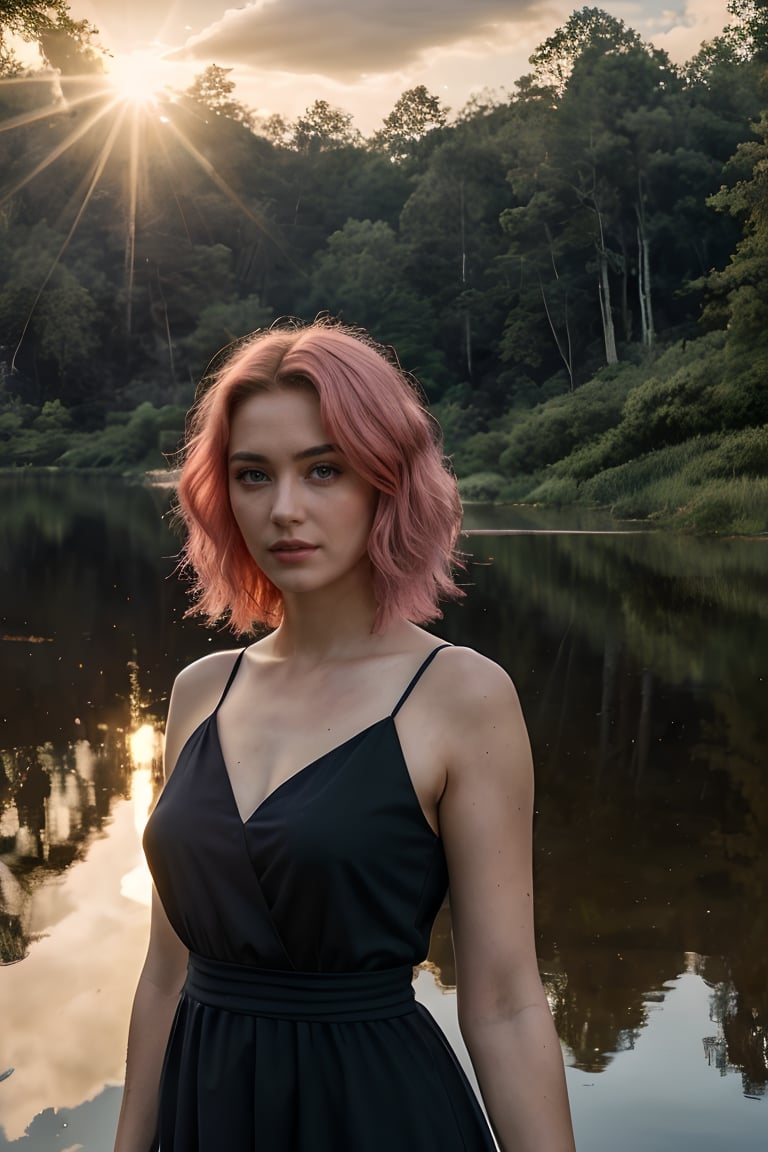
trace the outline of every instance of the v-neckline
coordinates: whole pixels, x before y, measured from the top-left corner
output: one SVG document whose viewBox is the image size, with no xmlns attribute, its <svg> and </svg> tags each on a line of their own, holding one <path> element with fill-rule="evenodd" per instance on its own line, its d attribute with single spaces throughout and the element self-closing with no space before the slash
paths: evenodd
<svg viewBox="0 0 768 1152">
<path fill-rule="evenodd" d="M 221 746 L 218 728 L 218 709 L 207 718 L 213 731 L 221 767 L 230 800 L 235 814 L 244 830 L 250 823 L 272 799 L 293 783 L 334 754 L 370 734 L 374 730 L 391 721 L 397 735 L 393 714 L 389 714 L 360 730 L 303 766 L 287 777 L 266 794 L 247 817 L 243 817 L 232 785 L 232 781 Z"/>
</svg>

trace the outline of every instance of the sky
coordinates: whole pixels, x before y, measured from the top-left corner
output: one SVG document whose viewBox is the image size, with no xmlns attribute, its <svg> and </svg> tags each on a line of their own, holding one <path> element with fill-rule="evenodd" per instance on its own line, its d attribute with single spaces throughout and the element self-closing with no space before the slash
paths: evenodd
<svg viewBox="0 0 768 1152">
<path fill-rule="evenodd" d="M 528 71 L 528 56 L 580 5 L 554 0 L 252 0 L 237 7 L 211 0 L 69 0 L 72 16 L 90 19 L 98 28 L 100 42 L 113 53 L 113 67 L 143 72 L 160 86 L 184 87 L 211 62 L 232 69 L 236 97 L 263 116 L 278 112 L 290 120 L 320 98 L 353 114 L 355 125 L 366 134 L 376 129 L 405 89 L 423 84 L 455 112 L 473 95 L 487 89 L 512 92 L 515 80 Z M 702 41 L 716 35 L 727 22 L 726 0 L 611 0 L 602 6 L 680 63 L 693 55 Z"/>
</svg>

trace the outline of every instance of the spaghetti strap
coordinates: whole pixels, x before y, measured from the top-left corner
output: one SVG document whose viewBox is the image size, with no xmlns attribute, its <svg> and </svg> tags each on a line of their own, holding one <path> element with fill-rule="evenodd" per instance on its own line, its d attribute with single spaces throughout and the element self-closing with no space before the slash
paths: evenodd
<svg viewBox="0 0 768 1152">
<path fill-rule="evenodd" d="M 445 643 L 434 647 L 429 653 L 416 672 L 395 706 L 390 716 L 394 718 L 411 693 L 421 676 L 431 663 L 439 651 L 452 645 Z"/>
<path fill-rule="evenodd" d="M 214 713 L 218 711 L 227 695 L 237 673 L 246 650 L 244 647 L 239 653 L 234 663 L 227 681 L 216 706 Z"/>
</svg>

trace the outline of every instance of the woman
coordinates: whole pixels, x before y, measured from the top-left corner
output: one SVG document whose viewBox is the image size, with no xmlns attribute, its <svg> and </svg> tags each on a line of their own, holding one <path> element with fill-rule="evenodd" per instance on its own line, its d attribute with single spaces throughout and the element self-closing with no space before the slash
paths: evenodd
<svg viewBox="0 0 768 1152">
<path fill-rule="evenodd" d="M 442 644 L 417 625 L 438 615 L 437 599 L 460 596 L 450 572 L 461 513 L 454 481 L 444 467 L 435 428 L 405 376 L 384 352 L 359 332 L 319 323 L 255 334 L 232 355 L 195 408 L 178 496 L 188 534 L 184 559 L 195 575 L 198 610 L 247 634 L 258 621 L 273 629 L 242 650 L 214 652 L 183 670 L 173 688 L 166 735 L 166 786 L 147 827 L 145 846 L 156 887 L 149 947 L 130 1027 L 127 1076 L 115 1152 L 363 1152 L 484 1152 L 495 1147 L 487 1123 L 442 1032 L 412 997 L 412 967 L 426 955 L 430 928 L 450 881 L 460 1024 L 502 1152 L 573 1152 L 560 1048 L 538 974 L 534 949 L 531 862 L 532 771 L 526 731 L 514 689 L 502 669 L 473 651 Z"/>
</svg>

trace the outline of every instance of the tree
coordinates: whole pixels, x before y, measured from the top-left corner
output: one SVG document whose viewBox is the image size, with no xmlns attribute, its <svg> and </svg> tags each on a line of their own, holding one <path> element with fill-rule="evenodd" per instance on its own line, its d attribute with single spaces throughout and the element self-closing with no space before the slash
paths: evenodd
<svg viewBox="0 0 768 1152">
<path fill-rule="evenodd" d="M 353 125 L 353 118 L 351 114 L 330 105 L 327 101 L 318 99 L 294 122 L 290 145 L 298 151 L 309 153 L 359 145 L 362 140 L 360 133 Z"/>
<path fill-rule="evenodd" d="M 272 311 L 262 305 L 258 296 L 252 295 L 242 299 L 231 296 L 207 305 L 200 311 L 194 331 L 188 336 L 179 341 L 179 346 L 188 362 L 190 373 L 195 380 L 202 377 L 208 364 L 218 351 L 258 328 L 267 326 L 274 318 Z"/>
<path fill-rule="evenodd" d="M 420 157 L 422 171 L 413 174 L 413 191 L 403 207 L 400 220 L 401 234 L 410 249 L 409 280 L 419 295 L 431 301 L 440 320 L 440 344 L 461 379 L 471 384 L 475 391 L 495 391 L 498 365 L 495 349 L 501 320 L 494 262 L 503 249 L 503 233 L 499 223 L 500 214 L 508 202 L 505 161 L 498 138 L 510 113 L 504 108 L 492 117 L 481 115 L 476 126 L 470 120 L 439 133 L 427 157 Z"/>
<path fill-rule="evenodd" d="M 275 145 L 285 145 L 290 138 L 292 129 L 287 120 L 280 113 L 273 113 L 268 116 L 256 119 L 254 123 L 254 131 Z"/>
<path fill-rule="evenodd" d="M 690 180 L 699 181 L 692 191 L 702 202 L 700 179 L 713 171 L 713 165 L 692 155 L 689 108 L 683 82 L 665 54 L 643 44 L 635 32 L 597 10 L 585 10 L 570 22 L 571 35 L 561 28 L 533 58 L 552 69 L 564 86 L 550 102 L 551 114 L 543 135 L 532 139 L 509 167 L 510 183 L 523 203 L 502 218 L 514 242 L 509 251 L 528 280 L 526 291 L 528 308 L 539 297 L 539 328 L 545 319 L 570 381 L 590 339 L 589 365 L 594 366 L 593 322 L 588 313 L 583 287 L 588 280 L 593 312 L 597 304 L 604 361 L 614 364 L 622 354 L 622 346 L 637 342 L 649 350 L 657 339 L 659 298 L 668 309 L 681 307 L 673 301 L 684 275 L 699 274 L 692 257 L 697 239 L 681 218 Z M 505 341 L 507 354 L 512 356 L 521 339 L 529 339 L 540 355 L 541 341 L 525 329 L 523 317 L 510 311 Z"/>
<path fill-rule="evenodd" d="M 727 8 L 729 13 L 733 18 L 733 23 L 724 30 L 723 36 L 737 47 L 741 53 L 749 58 L 755 57 L 768 64 L 768 9 L 764 0 L 728 0 Z"/>
<path fill-rule="evenodd" d="M 8 42 L 10 37 L 16 36 L 28 42 L 36 42 L 43 48 L 44 37 L 51 37 L 50 43 L 57 43 L 54 33 L 67 38 L 83 49 L 88 48 L 97 29 L 86 20 L 76 21 L 71 18 L 69 0 L 48 0 L 42 3 L 31 0 L 4 0 L 0 9 L 0 76 L 16 75 L 21 69 L 19 62 Z"/>
<path fill-rule="evenodd" d="M 706 281 L 707 288 L 714 298 L 706 310 L 708 317 L 727 324 L 730 344 L 739 343 L 745 350 L 756 341 L 763 343 L 768 329 L 768 113 L 764 112 L 754 128 L 759 139 L 741 143 L 734 160 L 740 165 L 746 161 L 751 167 L 751 174 L 730 188 L 724 186 L 707 201 L 712 208 L 743 220 L 744 233 L 727 267 L 710 275 Z"/>
<path fill-rule="evenodd" d="M 253 130 L 255 122 L 254 112 L 232 96 L 236 86 L 229 78 L 232 68 L 224 68 L 212 63 L 194 78 L 194 82 L 182 93 L 188 100 L 216 116 L 231 120 Z"/>
<path fill-rule="evenodd" d="M 602 51 L 623 52 L 642 45 L 642 40 L 635 30 L 627 28 L 623 21 L 598 8 L 584 7 L 571 15 L 566 24 L 562 26 L 537 49 L 528 60 L 534 67 L 534 80 L 560 94 L 564 91 L 575 64 L 587 48 L 596 48 Z"/>
<path fill-rule="evenodd" d="M 318 254 L 313 263 L 310 292 L 307 301 L 307 312 L 327 309 L 348 323 L 365 327 L 380 342 L 394 344 L 403 363 L 434 394 L 444 373 L 443 359 L 435 347 L 435 325 L 429 301 L 417 296 L 408 283 L 406 272 L 408 253 L 406 247 L 399 242 L 393 229 L 381 221 L 348 220 L 342 229 L 329 237 L 325 249 Z"/>
<path fill-rule="evenodd" d="M 373 147 L 381 147 L 395 159 L 402 160 L 413 154 L 414 148 L 425 136 L 445 125 L 447 112 L 441 105 L 438 97 L 430 93 L 424 85 L 420 85 L 403 93 L 383 123 L 383 128 L 372 137 Z"/>
</svg>

